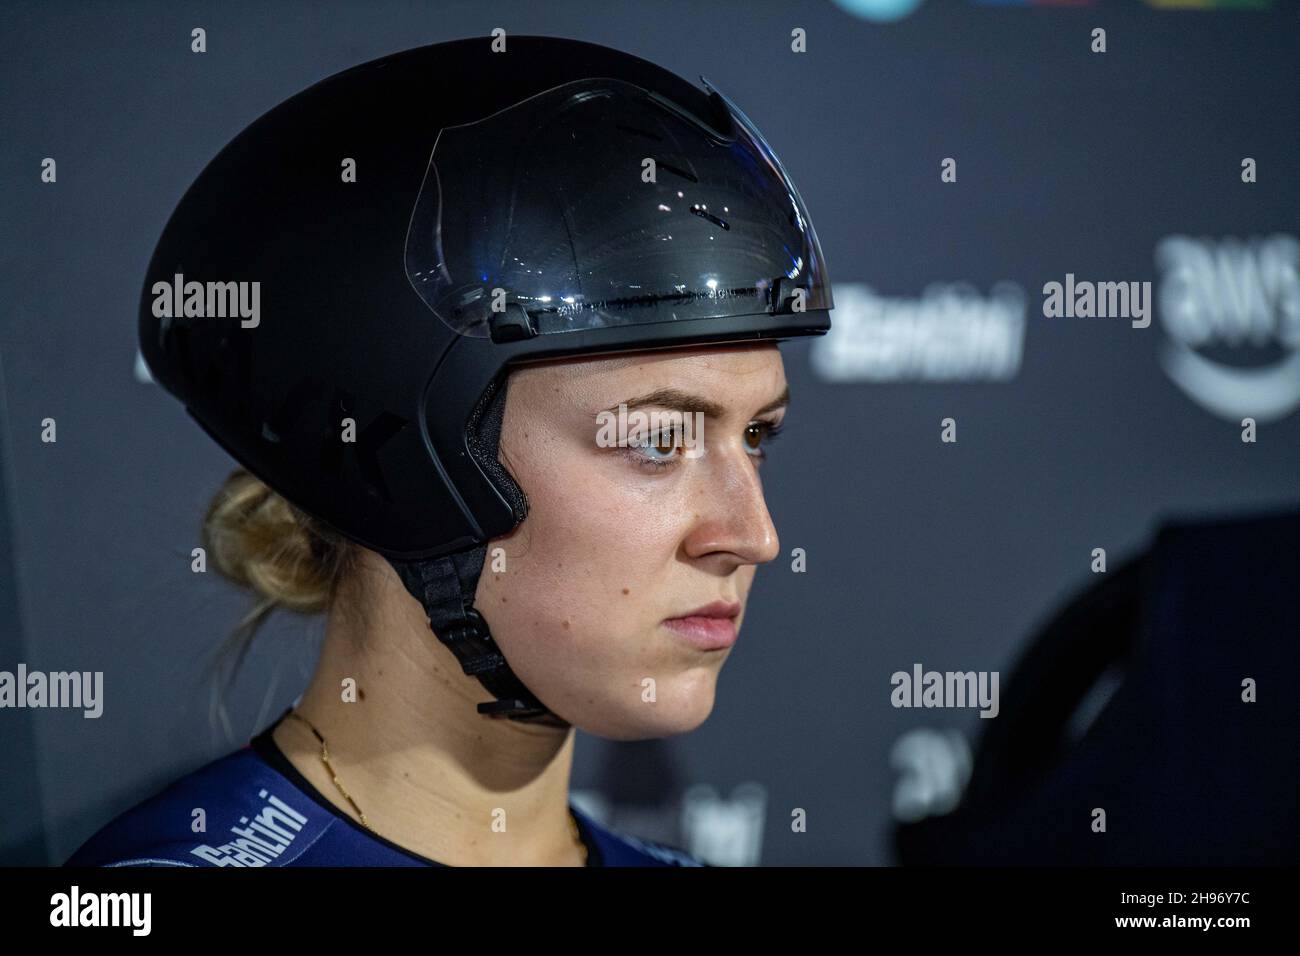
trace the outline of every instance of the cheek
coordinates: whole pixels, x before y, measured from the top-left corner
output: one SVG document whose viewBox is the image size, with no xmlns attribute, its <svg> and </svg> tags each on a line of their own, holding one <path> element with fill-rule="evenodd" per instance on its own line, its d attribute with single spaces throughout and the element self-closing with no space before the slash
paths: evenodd
<svg viewBox="0 0 1300 956">
<path fill-rule="evenodd" d="M 663 592 L 669 580 L 682 530 L 676 525 L 682 510 L 664 499 L 665 482 L 648 482 L 622 463 L 593 459 L 591 455 L 573 454 L 574 462 L 516 460 L 521 484 L 529 490 L 529 517 L 510 537 L 492 542 L 480 581 L 477 605 L 488 620 L 504 653 L 518 671 L 530 671 L 539 685 L 583 676 L 587 679 L 615 680 L 625 668 L 637 669 L 654 646 L 646 637 L 662 617 Z M 502 548 L 505 571 L 493 570 L 493 549 Z"/>
<path fill-rule="evenodd" d="M 517 568 L 557 590 L 557 598 L 570 605 L 597 594 L 606 607 L 614 597 L 625 598 L 620 589 L 627 586 L 635 597 L 637 583 L 652 584 L 671 566 L 683 530 L 679 525 L 682 511 L 672 499 L 672 484 L 642 477 L 614 454 L 593 455 L 574 452 L 531 464 L 541 479 L 531 483 L 529 516 L 514 537 L 519 540 L 507 552 L 517 552 Z"/>
</svg>

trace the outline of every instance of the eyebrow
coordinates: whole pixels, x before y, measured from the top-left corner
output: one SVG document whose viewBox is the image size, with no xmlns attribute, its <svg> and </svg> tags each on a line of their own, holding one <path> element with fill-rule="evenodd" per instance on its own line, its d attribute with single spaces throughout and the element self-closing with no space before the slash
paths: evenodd
<svg viewBox="0 0 1300 956">
<path fill-rule="evenodd" d="M 691 414 L 699 412 L 710 418 L 724 418 L 728 410 L 724 405 L 703 397 L 675 388 L 668 387 L 659 389 L 626 401 L 626 405 L 629 410 L 644 406 L 663 406 Z M 790 402 L 790 391 L 788 383 L 780 395 L 757 410 L 754 414 L 758 415 L 788 406 Z M 617 406 L 608 411 L 617 412 Z"/>
</svg>

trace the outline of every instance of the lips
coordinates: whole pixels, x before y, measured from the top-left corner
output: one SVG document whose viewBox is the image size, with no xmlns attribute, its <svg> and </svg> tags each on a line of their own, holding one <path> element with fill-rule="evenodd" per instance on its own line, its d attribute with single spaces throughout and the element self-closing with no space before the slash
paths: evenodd
<svg viewBox="0 0 1300 956">
<path fill-rule="evenodd" d="M 718 600 L 669 620 L 679 620 L 691 618 L 728 618 L 733 619 L 739 615 L 741 607 L 740 602 L 729 602 Z"/>
<path fill-rule="evenodd" d="M 728 648 L 734 644 L 737 636 L 735 619 L 739 614 L 741 606 L 738 602 L 716 601 L 678 617 L 666 619 L 663 625 L 701 650 L 718 650 Z"/>
</svg>

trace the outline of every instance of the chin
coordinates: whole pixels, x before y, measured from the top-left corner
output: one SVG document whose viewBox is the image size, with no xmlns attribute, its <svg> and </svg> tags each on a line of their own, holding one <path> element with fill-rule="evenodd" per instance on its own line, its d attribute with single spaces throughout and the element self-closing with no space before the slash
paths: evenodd
<svg viewBox="0 0 1300 956">
<path fill-rule="evenodd" d="M 631 741 L 664 738 L 691 732 L 704 723 L 712 712 L 715 700 L 716 670 L 709 668 L 686 671 L 672 677 L 668 682 L 660 681 L 656 688 L 656 701 L 642 701 L 639 696 L 630 704 L 604 699 L 602 711 L 594 712 L 600 701 L 590 704 L 588 713 L 565 718 L 583 731 L 608 740 Z M 632 681 L 633 686 L 640 686 L 640 681 Z"/>
</svg>

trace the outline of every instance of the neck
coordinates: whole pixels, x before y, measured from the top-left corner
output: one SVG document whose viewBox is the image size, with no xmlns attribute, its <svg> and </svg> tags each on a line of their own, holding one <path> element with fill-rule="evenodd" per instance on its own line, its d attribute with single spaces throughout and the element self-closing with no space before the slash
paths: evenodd
<svg viewBox="0 0 1300 956">
<path fill-rule="evenodd" d="M 461 671 L 452 653 L 437 640 L 419 607 L 390 568 L 371 565 L 363 604 L 344 593 L 330 616 L 321 658 L 311 683 L 295 709 L 325 738 L 333 771 L 374 832 L 420 855 L 454 866 L 513 865 L 582 865 L 583 850 L 575 841 L 567 806 L 574 736 L 570 729 L 532 725 L 477 714 L 476 703 L 489 697 L 478 682 Z M 289 718 L 277 725 L 272 738 L 307 780 L 349 817 L 362 822 L 321 759 L 321 743 L 303 721 Z"/>
</svg>

